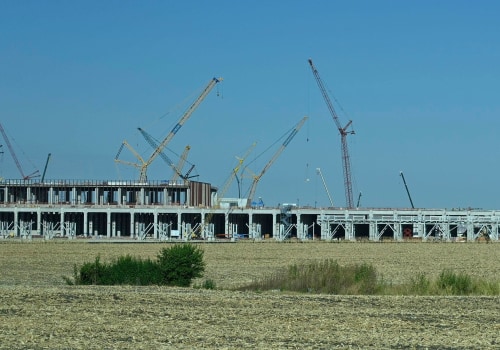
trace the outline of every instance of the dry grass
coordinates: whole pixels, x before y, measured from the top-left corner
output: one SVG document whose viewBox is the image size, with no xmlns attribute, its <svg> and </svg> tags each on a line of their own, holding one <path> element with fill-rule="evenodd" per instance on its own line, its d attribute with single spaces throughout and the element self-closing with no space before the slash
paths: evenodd
<svg viewBox="0 0 500 350">
<path fill-rule="evenodd" d="M 256 348 L 267 349 L 285 348 L 310 349 L 325 348 L 422 348 L 437 349 L 500 348 L 500 297 L 367 297 L 283 294 L 270 292 L 260 294 L 213 290 L 147 287 L 66 286 L 61 276 L 72 276 L 74 265 L 93 260 L 99 254 L 103 261 L 127 254 L 135 256 L 154 258 L 164 245 L 159 243 L 116 244 L 81 242 L 0 242 L 0 316 L 1 334 L 0 349 L 126 349 Z M 227 288 L 241 285 L 293 263 L 329 258 L 345 263 L 371 263 L 388 280 L 398 283 L 419 272 L 425 272 L 434 277 L 447 268 L 474 276 L 498 280 L 500 273 L 500 245 L 471 243 L 303 243 L 239 242 L 235 244 L 203 244 L 207 268 L 204 279 L 212 279 L 218 287 Z"/>
</svg>

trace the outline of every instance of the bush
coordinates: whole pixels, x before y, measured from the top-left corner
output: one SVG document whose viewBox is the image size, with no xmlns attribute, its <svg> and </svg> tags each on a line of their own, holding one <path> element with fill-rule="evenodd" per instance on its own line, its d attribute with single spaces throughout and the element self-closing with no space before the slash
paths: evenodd
<svg viewBox="0 0 500 350">
<path fill-rule="evenodd" d="M 194 278 L 202 277 L 204 271 L 205 265 L 203 258 L 204 253 L 202 249 L 189 244 L 182 244 L 162 249 L 155 262 L 149 259 L 141 259 L 128 255 L 119 257 L 109 264 L 101 263 L 99 255 L 94 262 L 85 263 L 78 269 L 76 264 L 74 268 L 74 282 L 68 278 L 63 277 L 67 284 L 88 285 L 156 285 L 189 286 Z"/>
<path fill-rule="evenodd" d="M 448 294 L 457 295 L 465 295 L 472 294 L 475 288 L 471 277 L 463 273 L 457 274 L 450 270 L 443 270 L 439 276 L 437 282 L 438 288 L 444 291 Z"/>
<path fill-rule="evenodd" d="M 327 260 L 326 261 L 300 265 L 292 265 L 287 269 L 276 273 L 264 279 L 255 282 L 250 285 L 239 289 L 262 290 L 282 290 L 298 292 L 308 292 L 334 294 L 374 294 L 383 288 L 383 284 L 378 282 L 376 270 L 372 265 L 364 264 L 359 264 L 344 266 L 339 265 L 337 261 Z"/>
<path fill-rule="evenodd" d="M 339 265 L 337 261 L 328 260 L 320 262 L 316 262 L 305 265 L 292 265 L 265 278 L 255 281 L 249 285 L 237 288 L 239 290 L 249 290 L 260 291 L 271 290 L 288 291 L 304 293 L 317 293 L 351 295 L 500 295 L 500 283 L 496 281 L 485 281 L 481 279 L 475 279 L 465 274 L 458 274 L 450 270 L 443 270 L 437 278 L 431 280 L 423 273 L 418 273 L 409 279 L 409 282 L 394 285 L 384 282 L 378 275 L 374 267 L 366 263 L 343 266 Z"/>
<path fill-rule="evenodd" d="M 163 248 L 158 257 L 159 268 L 162 276 L 162 284 L 177 286 L 189 286 L 194 278 L 202 277 L 205 269 L 205 264 L 203 260 L 204 253 L 202 249 L 190 244 L 183 244 L 179 245 L 175 245 L 169 248 Z"/>
</svg>

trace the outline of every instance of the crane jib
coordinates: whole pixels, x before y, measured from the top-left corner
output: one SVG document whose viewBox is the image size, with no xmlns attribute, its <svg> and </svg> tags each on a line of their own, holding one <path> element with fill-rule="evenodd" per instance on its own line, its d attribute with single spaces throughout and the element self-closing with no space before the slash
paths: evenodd
<svg viewBox="0 0 500 350">
<path fill-rule="evenodd" d="M 297 134 L 298 130 L 296 128 L 287 138 L 283 144 L 283 146 L 287 146 L 296 134 Z"/>
<path fill-rule="evenodd" d="M 176 132 L 180 129 L 182 125 L 179 123 L 177 123 L 176 126 L 175 125 L 171 132 L 172 134 L 176 134 Z"/>
</svg>

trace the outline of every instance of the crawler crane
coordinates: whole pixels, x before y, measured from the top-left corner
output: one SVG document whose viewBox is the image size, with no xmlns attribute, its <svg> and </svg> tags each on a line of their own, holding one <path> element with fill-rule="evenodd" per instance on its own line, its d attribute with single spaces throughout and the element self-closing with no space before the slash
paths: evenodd
<svg viewBox="0 0 500 350">
<path fill-rule="evenodd" d="M 223 80 L 222 78 L 216 78 L 214 77 L 208 84 L 194 102 L 189 107 L 169 133 L 158 145 L 148 159 L 144 160 L 130 145 L 125 139 L 122 144 L 115 158 L 115 162 L 131 165 L 139 169 L 140 171 L 139 181 L 144 183 L 147 179 L 147 170 L 149 166 L 162 152 L 179 130 L 190 117 L 199 105 L 215 86 L 215 85 Z M 118 158 L 124 146 L 128 148 L 136 157 L 140 163 L 135 163 L 122 160 Z"/>
<path fill-rule="evenodd" d="M 304 124 L 308 117 L 306 116 L 297 124 L 277 151 L 269 161 L 264 167 L 259 174 L 254 176 L 252 184 L 250 188 L 249 194 L 246 207 L 248 208 L 251 207 L 253 198 L 255 194 L 256 188 L 260 180 L 265 173 L 277 159 L 288 145 Z"/>
<path fill-rule="evenodd" d="M 348 149 L 347 138 L 347 134 L 354 134 L 353 130 L 347 130 L 351 127 L 352 121 L 349 121 L 343 128 L 340 123 L 339 119 L 322 81 L 317 70 L 313 64 L 312 59 L 308 60 L 314 76 L 332 117 L 337 127 L 341 137 L 341 145 L 344 180 L 346 203 L 347 208 L 353 208 L 354 203 L 353 202 L 352 186 L 351 173 L 350 158 Z"/>
</svg>

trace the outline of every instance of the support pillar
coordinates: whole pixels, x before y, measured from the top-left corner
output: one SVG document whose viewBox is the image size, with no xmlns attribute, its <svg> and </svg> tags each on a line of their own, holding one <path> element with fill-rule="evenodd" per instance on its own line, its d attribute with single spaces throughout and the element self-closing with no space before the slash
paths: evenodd
<svg viewBox="0 0 500 350">
<path fill-rule="evenodd" d="M 156 209 L 153 214 L 154 216 L 153 234 L 154 239 L 158 239 L 158 213 Z"/>
<path fill-rule="evenodd" d="M 83 226 L 84 233 L 83 231 L 84 237 L 88 237 L 88 212 L 85 210 L 83 214 L 84 214 L 84 228 Z"/>
<path fill-rule="evenodd" d="M 132 238 L 132 240 L 135 236 L 135 217 L 134 212 L 131 212 L 130 215 L 131 215 L 130 224 L 130 238 Z"/>
<path fill-rule="evenodd" d="M 111 236 L 112 227 L 111 222 L 111 213 L 109 209 L 108 210 L 106 214 L 106 237 L 109 239 Z"/>
</svg>

